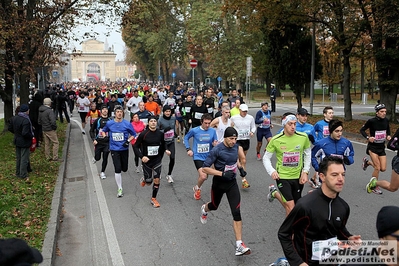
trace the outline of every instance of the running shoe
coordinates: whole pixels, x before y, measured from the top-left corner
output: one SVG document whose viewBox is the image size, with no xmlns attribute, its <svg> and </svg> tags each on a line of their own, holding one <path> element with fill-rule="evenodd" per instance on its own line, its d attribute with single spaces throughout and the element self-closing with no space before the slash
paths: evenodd
<svg viewBox="0 0 399 266">
<path fill-rule="evenodd" d="M 371 193 L 372 192 L 377 188 L 377 179 L 374 177 L 372 177 L 368 183 L 367 182 L 366 189 L 367 193 Z M 378 194 L 377 192 L 376 194 Z"/>
<path fill-rule="evenodd" d="M 136 171 L 135 169 L 136 173 L 140 173 L 139 167 L 136 167 Z"/>
<path fill-rule="evenodd" d="M 152 204 L 154 208 L 159 208 L 160 206 L 160 205 L 156 198 L 151 198 L 151 204 Z"/>
<path fill-rule="evenodd" d="M 118 189 L 117 197 L 119 197 L 117 198 L 123 197 L 123 192 L 121 187 L 120 189 Z"/>
<path fill-rule="evenodd" d="M 258 152 L 257 156 L 257 160 L 260 161 L 261 160 L 261 156 Z"/>
<path fill-rule="evenodd" d="M 82 131 L 82 134 L 85 135 L 86 134 L 85 131 Z"/>
<path fill-rule="evenodd" d="M 146 184 L 146 181 L 145 183 L 144 177 L 141 177 L 140 182 L 140 184 L 143 188 Z"/>
<path fill-rule="evenodd" d="M 201 189 L 197 187 L 199 186 L 194 186 L 193 188 L 194 194 L 194 199 L 199 200 L 201 199 Z"/>
<path fill-rule="evenodd" d="M 383 194 L 382 190 L 377 186 L 376 188 L 372 190 L 373 193 L 379 195 Z"/>
<path fill-rule="evenodd" d="M 369 166 L 368 161 L 370 161 L 366 158 L 368 157 L 364 157 L 362 160 L 362 168 L 365 172 L 367 168 Z"/>
<path fill-rule="evenodd" d="M 93 156 L 92 161 L 92 163 L 95 164 L 97 162 L 95 158 Z"/>
<path fill-rule="evenodd" d="M 242 182 L 242 188 L 249 188 L 250 186 L 247 180 L 245 179 L 243 179 Z"/>
<path fill-rule="evenodd" d="M 312 178 L 308 181 L 313 189 L 316 189 L 320 187 L 321 185 L 318 179 L 318 177 L 317 177 L 314 179 Z"/>
<path fill-rule="evenodd" d="M 100 177 L 102 179 L 106 179 L 106 176 L 104 172 L 101 172 Z"/>
<path fill-rule="evenodd" d="M 177 137 L 177 142 L 180 143 L 180 136 Z"/>
<path fill-rule="evenodd" d="M 168 183 L 173 183 L 174 182 L 172 176 L 173 175 L 166 175 L 166 180 L 167 178 Z"/>
<path fill-rule="evenodd" d="M 267 197 L 269 201 L 269 202 L 273 202 L 274 198 L 275 200 L 274 192 L 277 192 L 277 188 L 272 184 L 270 185 L 269 186 L 269 192 L 267 196 Z"/>
<path fill-rule="evenodd" d="M 205 211 L 205 206 L 207 205 L 203 204 L 201 208 L 201 215 L 200 220 L 202 224 L 205 224 L 207 222 L 207 218 L 208 212 Z"/>
<path fill-rule="evenodd" d="M 238 256 L 247 255 L 251 254 L 251 252 L 250 248 L 246 247 L 247 246 L 243 243 L 241 243 L 239 247 L 236 248 L 236 250 L 235 255 Z"/>
</svg>

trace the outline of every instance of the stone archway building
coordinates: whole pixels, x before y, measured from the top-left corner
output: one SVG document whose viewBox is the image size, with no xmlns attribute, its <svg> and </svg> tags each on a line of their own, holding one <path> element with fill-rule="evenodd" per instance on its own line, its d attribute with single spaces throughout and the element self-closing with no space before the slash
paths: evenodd
<svg viewBox="0 0 399 266">
<path fill-rule="evenodd" d="M 89 40 L 82 43 L 82 51 L 75 51 L 71 54 L 70 61 L 70 68 L 71 74 L 70 79 L 73 81 L 84 81 L 82 82 L 98 80 L 105 81 L 116 81 L 116 74 L 115 61 L 116 55 L 112 49 L 107 47 L 107 45 L 100 41 L 96 40 Z"/>
</svg>

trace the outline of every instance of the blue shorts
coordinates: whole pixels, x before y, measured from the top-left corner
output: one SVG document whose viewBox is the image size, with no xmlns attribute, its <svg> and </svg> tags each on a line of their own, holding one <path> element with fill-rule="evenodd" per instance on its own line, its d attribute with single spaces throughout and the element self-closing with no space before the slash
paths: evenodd
<svg viewBox="0 0 399 266">
<path fill-rule="evenodd" d="M 259 128 L 258 126 L 257 131 L 257 140 L 258 142 L 262 142 L 263 137 L 265 137 L 265 139 L 271 138 L 272 136 L 272 134 L 270 128 Z"/>
</svg>

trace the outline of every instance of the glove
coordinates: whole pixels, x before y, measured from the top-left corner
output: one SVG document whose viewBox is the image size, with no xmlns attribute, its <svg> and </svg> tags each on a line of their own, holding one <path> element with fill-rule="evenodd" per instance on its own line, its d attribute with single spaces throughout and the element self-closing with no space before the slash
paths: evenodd
<svg viewBox="0 0 399 266">
<path fill-rule="evenodd" d="M 133 107 L 137 106 L 136 105 L 135 102 L 132 106 Z"/>
<path fill-rule="evenodd" d="M 233 179 L 235 176 L 235 175 L 234 171 L 230 170 L 227 170 L 229 171 L 223 172 L 222 177 L 229 179 Z"/>
<path fill-rule="evenodd" d="M 312 135 L 308 135 L 308 137 L 311 143 L 313 144 L 315 141 L 314 136 Z"/>
<path fill-rule="evenodd" d="M 129 143 L 131 143 L 127 140 L 123 143 L 123 147 L 129 147 Z"/>
<path fill-rule="evenodd" d="M 241 178 L 242 177 L 244 177 L 248 174 L 247 173 L 244 169 L 245 168 L 238 168 L 240 173 Z"/>
<path fill-rule="evenodd" d="M 167 132 L 171 130 L 173 128 L 169 127 L 166 127 L 164 130 L 164 132 Z"/>
<path fill-rule="evenodd" d="M 350 164 L 349 159 L 347 156 L 344 156 L 343 161 L 345 165 L 349 165 Z"/>
</svg>

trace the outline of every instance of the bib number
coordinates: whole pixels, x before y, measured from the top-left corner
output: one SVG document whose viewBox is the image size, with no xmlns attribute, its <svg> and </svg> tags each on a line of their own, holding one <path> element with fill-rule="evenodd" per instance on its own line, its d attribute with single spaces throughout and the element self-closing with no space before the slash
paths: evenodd
<svg viewBox="0 0 399 266">
<path fill-rule="evenodd" d="M 312 260 L 318 260 L 316 261 L 324 260 L 329 258 L 338 251 L 338 241 L 337 237 L 334 237 L 327 240 L 323 240 L 317 241 L 312 242 Z"/>
<path fill-rule="evenodd" d="M 194 118 L 200 120 L 198 119 L 202 119 L 201 118 L 203 114 L 204 113 L 201 113 L 195 112 Z"/>
<path fill-rule="evenodd" d="M 197 152 L 200 153 L 206 153 L 210 151 L 210 147 L 209 143 L 205 144 L 198 144 L 197 147 Z"/>
<path fill-rule="evenodd" d="M 299 163 L 300 156 L 300 152 L 284 152 L 282 162 L 283 166 L 288 167 L 298 167 Z"/>
<path fill-rule="evenodd" d="M 326 137 L 330 135 L 329 129 L 328 126 L 324 126 L 323 129 L 323 137 Z"/>
<path fill-rule="evenodd" d="M 159 146 L 148 146 L 147 149 L 148 156 L 154 156 L 158 155 L 159 150 Z"/>
<path fill-rule="evenodd" d="M 174 136 L 174 130 L 172 129 L 166 132 L 164 132 L 164 139 L 165 141 L 169 141 L 173 140 Z"/>
<path fill-rule="evenodd" d="M 382 130 L 380 131 L 375 131 L 375 141 L 373 142 L 377 143 L 381 143 L 385 142 L 386 136 L 386 130 Z"/>
<path fill-rule="evenodd" d="M 238 133 L 238 137 L 240 138 L 244 138 L 249 137 L 250 133 L 250 130 L 248 129 L 241 129 L 243 130 L 239 130 Z"/>
<path fill-rule="evenodd" d="M 113 141 L 119 141 L 117 142 L 121 141 L 124 141 L 124 134 L 122 133 L 112 133 L 112 137 Z"/>
</svg>

